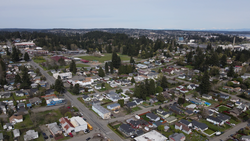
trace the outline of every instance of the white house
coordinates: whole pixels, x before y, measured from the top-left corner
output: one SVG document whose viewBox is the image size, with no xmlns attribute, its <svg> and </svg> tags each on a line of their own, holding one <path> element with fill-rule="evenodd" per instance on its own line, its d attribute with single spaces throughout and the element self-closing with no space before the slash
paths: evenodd
<svg viewBox="0 0 250 141">
<path fill-rule="evenodd" d="M 85 101 L 90 101 L 91 99 L 92 98 L 87 95 L 83 95 L 82 99 Z"/>
<path fill-rule="evenodd" d="M 17 123 L 23 122 L 23 117 L 24 116 L 15 114 L 13 115 L 9 118 L 10 123 L 14 124 L 13 125 Z"/>
<path fill-rule="evenodd" d="M 207 121 L 212 123 L 216 125 L 223 125 L 224 123 L 225 122 L 220 119 L 216 117 L 210 116 L 209 115 L 206 119 Z"/>
<path fill-rule="evenodd" d="M 197 89 L 196 88 L 195 84 L 190 84 L 186 87 L 191 90 Z"/>
<path fill-rule="evenodd" d="M 69 80 L 67 81 L 68 83 L 73 85 L 74 86 L 76 84 L 78 84 L 83 87 L 83 86 L 90 85 L 94 82 L 94 79 L 90 78 L 92 77 L 87 77 L 85 78 L 83 79 L 85 80 Z"/>
<path fill-rule="evenodd" d="M 161 118 L 156 115 L 152 113 L 148 113 L 147 112 L 146 117 L 153 121 L 159 121 L 160 119 Z"/>
<path fill-rule="evenodd" d="M 87 122 L 82 118 L 78 116 L 70 118 L 70 121 L 73 126 L 74 126 L 75 130 L 75 132 L 84 131 L 87 129 Z"/>
<path fill-rule="evenodd" d="M 24 141 L 34 140 L 35 139 L 39 137 L 38 132 L 35 132 L 35 130 L 28 130 L 24 136 Z"/>
</svg>

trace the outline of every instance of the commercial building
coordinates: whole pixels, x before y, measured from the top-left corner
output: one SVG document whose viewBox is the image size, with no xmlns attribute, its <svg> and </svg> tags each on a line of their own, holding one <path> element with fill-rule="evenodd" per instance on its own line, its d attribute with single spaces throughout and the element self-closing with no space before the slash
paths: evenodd
<svg viewBox="0 0 250 141">
<path fill-rule="evenodd" d="M 167 141 L 168 138 L 158 132 L 154 130 L 151 131 L 146 133 L 142 135 L 135 138 L 133 139 L 136 141 Z"/>
<path fill-rule="evenodd" d="M 92 110 L 94 110 L 98 115 L 104 119 L 110 119 L 111 113 L 111 112 L 106 109 L 99 104 L 98 103 L 94 103 L 92 106 Z"/>
<path fill-rule="evenodd" d="M 75 132 L 84 131 L 87 129 L 87 122 L 84 120 L 82 120 L 84 119 L 78 116 L 77 116 L 75 117 L 70 118 L 71 125 L 72 124 L 75 128 Z"/>
</svg>

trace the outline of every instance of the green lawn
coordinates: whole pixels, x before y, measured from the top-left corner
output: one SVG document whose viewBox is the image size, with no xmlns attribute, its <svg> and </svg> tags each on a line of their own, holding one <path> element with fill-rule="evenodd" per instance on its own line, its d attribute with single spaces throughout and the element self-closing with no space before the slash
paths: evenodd
<svg viewBox="0 0 250 141">
<path fill-rule="evenodd" d="M 220 106 L 218 112 L 221 112 L 230 110 L 231 109 L 225 106 Z"/>
<path fill-rule="evenodd" d="M 46 60 L 41 56 L 37 57 L 33 57 L 32 59 L 34 62 L 39 64 L 40 63 L 46 62 Z"/>
<path fill-rule="evenodd" d="M 191 69 L 193 69 L 193 66 L 189 65 L 187 65 L 184 67 Z"/>
<path fill-rule="evenodd" d="M 105 88 L 103 88 L 97 91 L 102 92 L 108 90 L 110 90 L 114 88 L 110 87 L 110 85 L 106 83 L 105 84 Z"/>
<path fill-rule="evenodd" d="M 23 122 L 15 124 L 15 126 L 13 126 L 17 129 L 20 129 L 29 128 L 33 126 L 33 122 L 31 121 L 30 116 L 31 115 L 27 114 L 23 116 Z"/>
<path fill-rule="evenodd" d="M 159 105 L 163 103 L 160 102 L 155 102 L 154 105 Z"/>
<path fill-rule="evenodd" d="M 215 131 L 219 131 L 224 132 L 225 130 L 230 128 L 232 126 L 226 125 L 224 126 L 226 127 L 220 126 L 218 126 L 211 123 L 203 119 L 201 119 L 200 122 L 205 123 L 209 128 L 210 129 Z"/>
<path fill-rule="evenodd" d="M 92 107 L 88 105 L 87 105 L 82 98 L 83 97 L 78 97 L 77 99 L 83 104 L 87 107 L 90 108 Z"/>
<path fill-rule="evenodd" d="M 210 105 L 215 104 L 217 103 L 218 105 L 218 102 L 213 100 L 208 100 L 200 97 L 200 99 L 210 103 L 212 104 Z"/>
<path fill-rule="evenodd" d="M 183 107 L 185 107 L 191 104 L 192 103 L 186 102 L 183 104 Z"/>
<path fill-rule="evenodd" d="M 93 61 L 96 60 L 94 61 L 98 61 L 102 63 L 105 61 L 107 61 L 111 60 L 112 56 L 112 54 L 110 53 L 105 53 L 104 56 L 99 57 L 91 56 L 77 56 L 80 58 L 85 59 L 83 60 Z M 130 60 L 130 57 L 126 55 L 119 55 L 122 61 L 126 61 Z"/>
<path fill-rule="evenodd" d="M 146 114 L 139 116 L 144 119 L 146 121 L 150 121 L 150 119 L 146 117 Z"/>
<path fill-rule="evenodd" d="M 208 130 L 203 131 L 209 135 L 213 134 L 215 132 L 210 129 L 206 129 Z"/>
<path fill-rule="evenodd" d="M 82 64 L 76 64 L 76 67 L 90 67 L 90 65 Z"/>
<path fill-rule="evenodd" d="M 141 108 L 137 106 L 137 107 L 132 108 L 132 112 L 138 111 L 142 109 Z"/>
</svg>

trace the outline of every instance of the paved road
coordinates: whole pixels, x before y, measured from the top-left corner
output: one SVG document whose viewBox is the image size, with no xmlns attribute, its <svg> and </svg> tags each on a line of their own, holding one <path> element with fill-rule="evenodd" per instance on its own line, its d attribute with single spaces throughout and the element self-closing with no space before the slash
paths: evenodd
<svg viewBox="0 0 250 141">
<path fill-rule="evenodd" d="M 211 139 L 211 141 L 220 141 L 220 139 L 224 141 L 228 138 L 229 138 L 230 135 L 235 133 L 242 128 L 246 127 L 248 123 L 247 122 L 243 122 L 236 125 L 236 126 L 231 129 L 226 131 L 226 132 L 219 136 L 214 137 L 216 138 Z"/>
<path fill-rule="evenodd" d="M 78 100 L 76 96 L 72 96 L 69 92 L 66 91 L 64 94 L 65 98 L 66 98 L 71 101 L 72 104 L 79 109 L 80 112 L 84 114 L 84 116 L 91 125 L 93 126 L 94 130 L 94 132 L 96 128 L 98 132 L 95 133 L 101 133 L 113 140 L 116 141 L 118 141 L 122 139 L 109 128 L 108 129 L 106 121 L 101 119 L 97 116 L 91 111 L 87 108 Z M 49 84 L 53 84 L 55 83 L 55 79 L 46 72 L 37 64 L 31 60 L 30 63 L 33 67 L 39 68 L 42 75 L 46 77 L 47 81 Z M 75 140 L 73 137 L 72 140 Z"/>
</svg>

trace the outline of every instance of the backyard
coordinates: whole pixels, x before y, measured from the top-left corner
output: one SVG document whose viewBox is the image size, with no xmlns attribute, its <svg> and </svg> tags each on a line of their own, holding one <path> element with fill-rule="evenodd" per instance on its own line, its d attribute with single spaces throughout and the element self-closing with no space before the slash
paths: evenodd
<svg viewBox="0 0 250 141">
<path fill-rule="evenodd" d="M 225 106 L 220 106 L 218 112 L 221 112 L 230 110 L 231 109 Z"/>
</svg>

